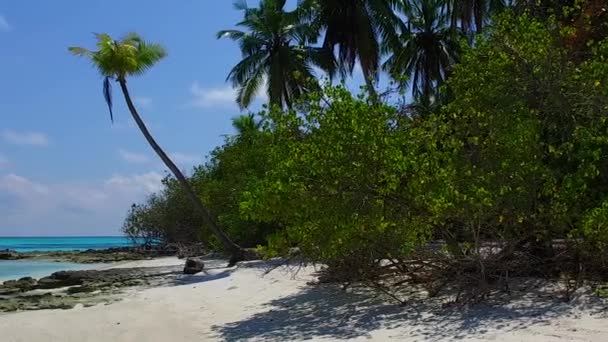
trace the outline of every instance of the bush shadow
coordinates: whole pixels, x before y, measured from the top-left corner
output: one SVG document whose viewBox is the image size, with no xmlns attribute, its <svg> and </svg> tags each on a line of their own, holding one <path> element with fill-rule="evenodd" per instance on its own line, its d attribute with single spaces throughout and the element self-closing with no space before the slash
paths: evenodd
<svg viewBox="0 0 608 342">
<path fill-rule="evenodd" d="M 548 325 L 551 320 L 563 316 L 575 316 L 581 309 L 599 314 L 606 314 L 606 305 L 599 300 L 581 304 L 567 303 L 540 290 L 535 290 L 520 296 L 514 295 L 509 303 L 495 304 L 479 304 L 468 310 L 451 308 L 444 308 L 438 300 L 415 301 L 405 306 L 389 304 L 383 299 L 368 290 L 357 289 L 352 292 L 345 292 L 333 286 L 303 287 L 299 293 L 270 301 L 263 305 L 265 311 L 252 315 L 246 319 L 212 327 L 212 331 L 228 341 L 255 339 L 284 341 L 322 338 L 337 340 L 372 337 L 372 331 L 383 328 L 389 330 L 400 329 L 390 333 L 397 339 L 409 338 L 431 340 L 457 340 L 485 334 L 489 332 L 502 333 L 526 328 L 535 325 Z"/>
</svg>

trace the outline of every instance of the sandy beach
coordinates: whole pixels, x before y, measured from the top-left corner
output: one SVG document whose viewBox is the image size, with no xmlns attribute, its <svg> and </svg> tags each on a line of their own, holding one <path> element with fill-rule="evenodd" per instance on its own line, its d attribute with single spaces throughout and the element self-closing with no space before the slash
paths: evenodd
<svg viewBox="0 0 608 342">
<path fill-rule="evenodd" d="M 1 341 L 12 342 L 59 341 L 63 342 L 184 341 L 295 341 L 302 340 L 325 341 L 450 341 L 454 340 L 473 341 L 493 340 L 498 341 L 605 341 L 608 337 L 608 317 L 605 304 L 592 296 L 581 294 L 568 303 L 548 298 L 526 298 L 498 307 L 478 306 L 470 310 L 432 310 L 419 303 L 401 307 L 358 292 L 344 292 L 334 286 L 310 286 L 305 283 L 313 279 L 314 268 L 278 268 L 265 275 L 270 266 L 262 262 L 254 262 L 227 269 L 223 260 L 207 260 L 205 273 L 171 279 L 157 287 L 144 289 L 132 288 L 123 293 L 120 301 L 86 308 L 81 306 L 68 310 L 43 310 L 4 314 L 0 315 Z M 162 258 L 154 260 L 127 262 L 111 267 L 152 267 L 181 265 L 182 261 L 175 258 Z"/>
</svg>

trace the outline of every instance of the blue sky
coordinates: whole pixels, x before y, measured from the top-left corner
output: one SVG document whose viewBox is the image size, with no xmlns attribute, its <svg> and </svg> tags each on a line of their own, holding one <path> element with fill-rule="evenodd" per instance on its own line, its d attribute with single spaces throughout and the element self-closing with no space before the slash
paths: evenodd
<svg viewBox="0 0 608 342">
<path fill-rule="evenodd" d="M 101 79 L 85 60 L 79 60 L 67 53 L 67 47 L 73 45 L 95 47 L 92 32 L 104 32 L 118 36 L 134 30 L 147 39 L 163 43 L 170 55 L 144 76 L 130 80 L 129 86 L 141 113 L 159 142 L 185 171 L 203 161 L 206 154 L 223 141 L 223 135 L 232 133 L 231 118 L 241 114 L 234 102 L 234 92 L 225 81 L 226 75 L 240 57 L 237 45 L 230 40 L 216 40 L 217 30 L 234 27 L 241 17 L 241 13 L 233 9 L 231 1 L 183 0 L 175 2 L 153 0 L 145 2 L 109 0 L 65 1 L 43 1 L 22 0 L 0 2 L 0 76 L 0 236 L 95 235 L 117 235 L 129 205 L 159 188 L 164 169 L 135 127 L 115 86 L 115 124 L 111 125 L 101 93 Z"/>
</svg>

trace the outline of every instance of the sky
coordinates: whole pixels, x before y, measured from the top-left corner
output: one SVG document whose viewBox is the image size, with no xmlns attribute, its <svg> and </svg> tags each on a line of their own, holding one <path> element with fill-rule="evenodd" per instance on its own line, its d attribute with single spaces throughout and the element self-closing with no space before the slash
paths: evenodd
<svg viewBox="0 0 608 342">
<path fill-rule="evenodd" d="M 104 32 L 116 37 L 135 30 L 146 39 L 164 44 L 168 51 L 168 57 L 143 76 L 129 80 L 130 91 L 153 135 L 179 166 L 186 171 L 201 163 L 212 149 L 222 143 L 225 135 L 232 134 L 231 118 L 242 114 L 235 103 L 235 92 L 225 80 L 230 68 L 240 60 L 238 46 L 230 40 L 217 40 L 215 34 L 218 30 L 232 28 L 242 17 L 229 0 L 182 0 L 175 2 L 152 0 L 146 2 L 113 0 L 59 1 L 0 1 L 0 236 L 99 236 L 118 235 L 124 218 L 131 204 L 160 189 L 160 181 L 166 172 L 135 126 L 122 100 L 118 87 L 114 87 L 115 123 L 111 124 L 101 91 L 102 79 L 86 60 L 76 58 L 67 52 L 67 47 L 75 45 L 94 48 L 93 32 Z M 260 96 L 257 105 L 264 99 Z"/>
</svg>

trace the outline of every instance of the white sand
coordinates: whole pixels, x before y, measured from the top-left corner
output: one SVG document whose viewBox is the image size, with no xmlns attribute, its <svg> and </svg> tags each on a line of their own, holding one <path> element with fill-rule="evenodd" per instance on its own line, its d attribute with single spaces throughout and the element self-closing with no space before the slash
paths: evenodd
<svg viewBox="0 0 608 342">
<path fill-rule="evenodd" d="M 263 277 L 264 267 L 257 267 L 225 269 L 220 268 L 212 269 L 207 273 L 183 278 L 180 283 L 126 293 L 122 301 L 88 308 L 78 307 L 71 310 L 51 310 L 16 313 L 0 315 L 0 342 L 48 342 L 78 342 L 95 341 L 112 342 L 135 341 L 139 342 L 218 341 L 285 341 L 308 340 L 339 341 L 345 340 L 360 341 L 481 341 L 485 340 L 506 341 L 608 341 L 608 319 L 605 306 L 587 296 L 583 296 L 568 304 L 547 299 L 525 300 L 499 308 L 478 308 L 465 313 L 458 311 L 432 313 L 419 306 L 403 308 L 380 302 L 368 296 L 347 293 L 328 287 L 312 287 L 305 284 L 311 277 L 312 268 L 302 269 L 295 277 L 287 269 L 278 269 Z M 121 267 L 169 266 L 182 263 L 174 258 L 165 258 L 156 260 L 121 264 Z M 220 261 L 209 263 L 210 268 L 220 266 Z"/>
</svg>

